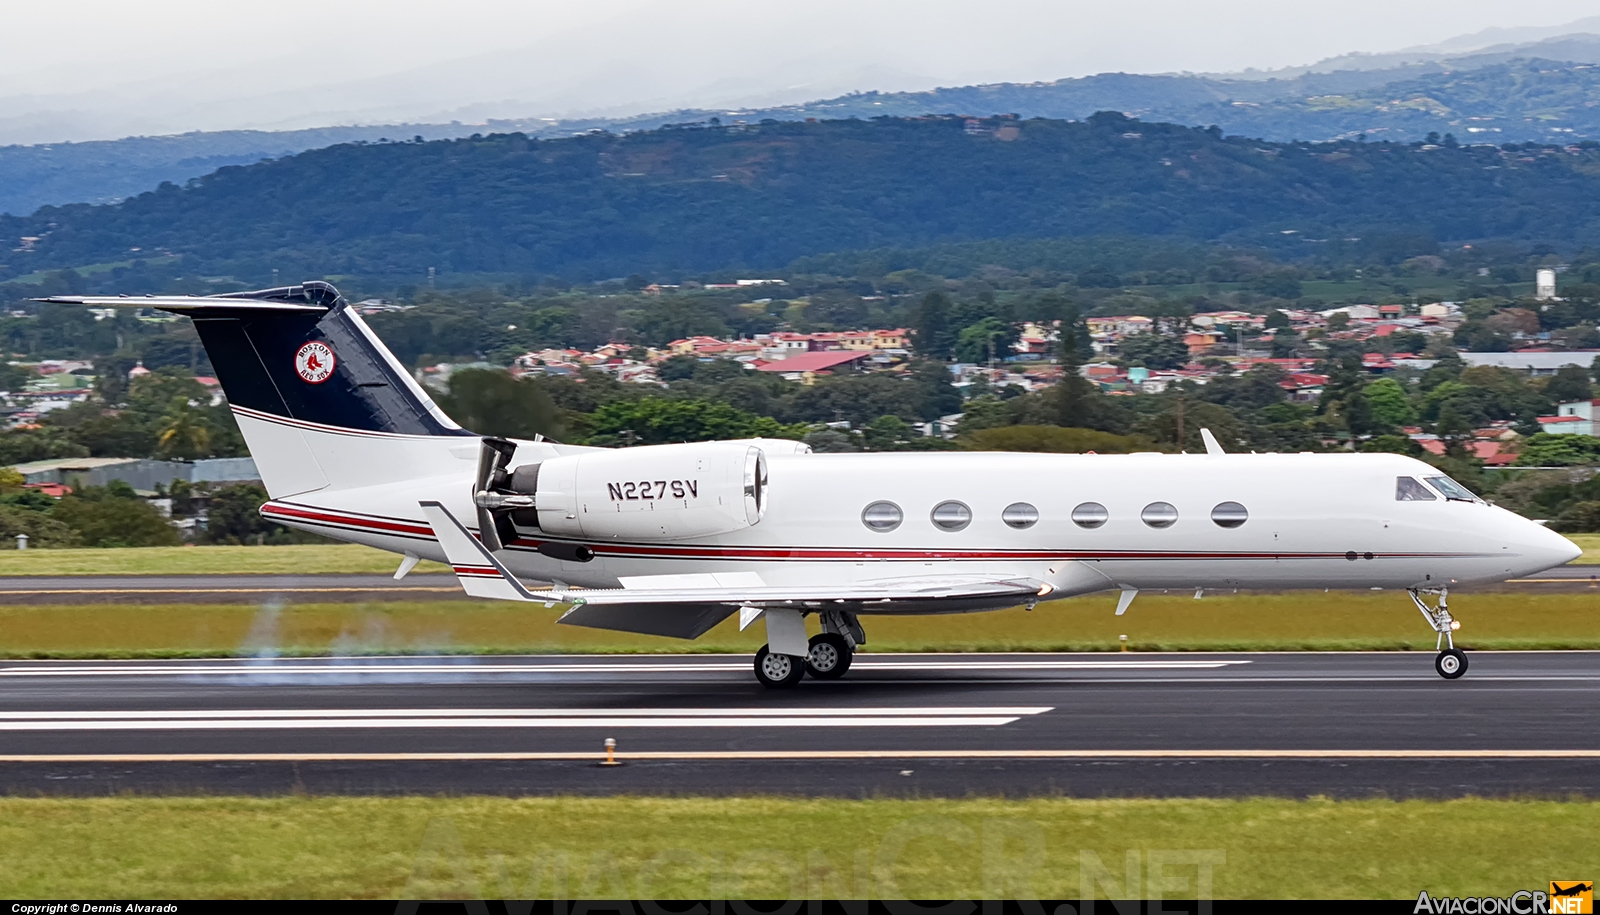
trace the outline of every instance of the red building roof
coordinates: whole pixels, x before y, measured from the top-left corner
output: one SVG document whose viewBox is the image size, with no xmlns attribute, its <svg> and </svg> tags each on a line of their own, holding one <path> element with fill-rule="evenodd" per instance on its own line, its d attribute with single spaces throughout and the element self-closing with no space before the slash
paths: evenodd
<svg viewBox="0 0 1600 915">
<path fill-rule="evenodd" d="M 797 354 L 781 360 L 770 361 L 758 361 L 751 363 L 757 371 L 784 373 L 823 371 L 844 364 L 867 358 L 874 354 L 870 351 L 814 351 Z"/>
</svg>

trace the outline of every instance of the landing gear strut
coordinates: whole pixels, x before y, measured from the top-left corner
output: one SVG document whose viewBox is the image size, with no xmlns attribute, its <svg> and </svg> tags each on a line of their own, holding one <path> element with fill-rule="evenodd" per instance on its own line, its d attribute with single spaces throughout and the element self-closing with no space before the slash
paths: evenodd
<svg viewBox="0 0 1600 915">
<path fill-rule="evenodd" d="M 1447 588 L 1433 589 L 1409 589 L 1408 593 L 1416 606 L 1437 634 L 1436 649 L 1441 649 L 1435 660 L 1435 668 L 1439 675 L 1446 679 L 1456 679 L 1464 675 L 1468 667 L 1467 656 L 1453 645 L 1453 632 L 1460 628 L 1460 623 L 1452 618 L 1447 608 Z M 1430 608 L 1423 597 L 1424 593 L 1437 595 L 1437 605 Z"/>
<path fill-rule="evenodd" d="M 842 677 L 852 664 L 855 647 L 865 642 L 865 634 L 855 614 L 845 611 L 830 609 L 820 612 L 819 617 L 823 631 L 809 639 L 809 650 L 806 662 L 806 670 L 813 677 L 819 679 L 836 679 Z"/>
</svg>

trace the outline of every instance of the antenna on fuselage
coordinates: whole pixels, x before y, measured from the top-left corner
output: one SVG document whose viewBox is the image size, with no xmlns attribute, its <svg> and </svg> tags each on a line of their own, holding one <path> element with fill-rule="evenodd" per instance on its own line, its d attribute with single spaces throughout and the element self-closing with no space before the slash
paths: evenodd
<svg viewBox="0 0 1600 915">
<path fill-rule="evenodd" d="M 1212 433 L 1208 428 L 1201 428 L 1200 433 L 1208 456 L 1221 456 L 1227 454 Z"/>
</svg>

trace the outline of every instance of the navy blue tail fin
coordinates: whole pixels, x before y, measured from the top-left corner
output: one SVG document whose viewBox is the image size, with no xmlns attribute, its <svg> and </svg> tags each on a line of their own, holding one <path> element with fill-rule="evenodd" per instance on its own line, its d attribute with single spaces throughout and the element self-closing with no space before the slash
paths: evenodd
<svg viewBox="0 0 1600 915">
<path fill-rule="evenodd" d="M 314 280 L 294 286 L 205 297 L 54 297 L 45 301 L 94 305 L 133 305 L 153 307 L 191 317 L 229 402 L 235 408 L 316 424 L 366 432 L 435 436 L 471 436 L 454 423 L 437 406 L 332 285 Z"/>
</svg>

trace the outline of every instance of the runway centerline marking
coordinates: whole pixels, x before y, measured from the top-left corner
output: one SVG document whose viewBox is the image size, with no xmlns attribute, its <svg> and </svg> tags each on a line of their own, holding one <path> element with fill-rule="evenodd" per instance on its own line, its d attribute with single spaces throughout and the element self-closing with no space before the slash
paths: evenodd
<svg viewBox="0 0 1600 915">
<path fill-rule="evenodd" d="M 423 709 L 221 710 L 0 712 L 0 732 L 79 731 L 330 730 L 357 729 L 509 729 L 636 728 L 665 729 L 700 728 L 885 727 L 973 727 L 1002 726 L 1028 716 L 1050 711 L 1053 707 L 955 707 L 826 709 L 804 708 L 772 709 Z"/>
<path fill-rule="evenodd" d="M 0 677 L 51 677 L 304 674 L 368 674 L 604 673 L 747 672 L 748 661 L 709 662 L 498 664 L 293 663 L 241 660 L 235 663 L 219 664 L 74 667 L 22 666 L 0 668 Z M 1251 664 L 1251 660 L 1129 660 L 909 661 L 856 661 L 852 669 L 877 671 L 1053 670 L 1207 670 Z"/>
<path fill-rule="evenodd" d="M 1195 759 L 1218 760 L 1507 760 L 1600 759 L 1600 749 L 1238 749 L 1024 749 L 1016 750 L 884 750 L 652 751 L 616 753 L 619 762 L 676 761 L 933 760 L 993 760 L 997 759 L 1094 760 Z M 228 762 L 355 762 L 568 761 L 594 763 L 606 758 L 600 752 L 401 752 L 397 753 L 202 753 L 180 754 L 38 754 L 0 755 L 0 763 L 205 763 Z"/>
<path fill-rule="evenodd" d="M 0 720 L 68 720 L 274 718 L 442 717 L 452 715 L 467 717 L 583 717 L 606 718 L 629 717 L 714 717 L 861 716 L 1035 715 L 1054 710 L 1052 706 L 939 706 L 935 707 L 797 707 L 775 708 L 751 707 L 708 708 L 548 708 L 426 708 L 404 709 L 368 708 L 303 709 L 245 709 L 12 711 L 0 712 Z"/>
</svg>

